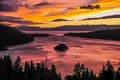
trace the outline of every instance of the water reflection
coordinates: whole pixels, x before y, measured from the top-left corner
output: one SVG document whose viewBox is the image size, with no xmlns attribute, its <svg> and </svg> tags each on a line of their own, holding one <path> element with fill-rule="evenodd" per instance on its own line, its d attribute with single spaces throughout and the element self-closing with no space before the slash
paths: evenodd
<svg viewBox="0 0 120 80">
<path fill-rule="evenodd" d="M 34 39 L 36 40 L 28 44 L 11 47 L 8 49 L 10 49 L 9 51 L 1 52 L 0 51 L 0 56 L 2 56 L 5 54 L 9 54 L 13 59 L 13 60 L 18 56 L 20 56 L 22 59 L 23 65 L 25 61 L 28 61 L 33 60 L 35 63 L 46 60 L 45 59 L 47 55 L 48 59 L 48 66 L 52 64 L 53 63 L 57 66 L 58 70 L 62 73 L 63 77 L 65 74 L 69 74 L 72 73 L 73 65 L 78 62 L 85 64 L 88 68 L 94 70 L 96 74 L 97 73 L 99 72 L 103 64 L 106 63 L 107 60 L 110 60 L 115 67 L 115 69 L 117 65 L 118 67 L 118 63 L 120 60 L 119 55 L 120 57 L 120 42 L 118 41 L 107 40 L 91 39 L 84 38 L 70 37 L 63 36 L 59 35 L 55 35 L 55 32 L 54 34 L 48 37 L 38 37 Z M 61 43 L 65 43 L 69 48 L 70 49 L 65 52 L 60 52 L 54 51 L 54 47 Z M 58 32 L 56 34 L 60 32 L 58 30 Z"/>
</svg>

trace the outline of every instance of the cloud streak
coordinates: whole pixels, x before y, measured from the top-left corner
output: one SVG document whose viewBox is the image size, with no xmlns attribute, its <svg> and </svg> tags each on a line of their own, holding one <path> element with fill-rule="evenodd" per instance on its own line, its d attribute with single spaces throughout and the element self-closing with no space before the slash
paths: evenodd
<svg viewBox="0 0 120 80">
<path fill-rule="evenodd" d="M 27 20 L 25 20 L 22 18 L 9 16 L 4 16 L 0 15 L 0 22 L 7 22 L 19 24 L 32 25 L 41 24 L 43 23 L 37 23 Z"/>
<path fill-rule="evenodd" d="M 59 15 L 66 14 L 71 11 L 77 10 L 78 9 L 73 7 L 73 9 L 71 6 L 70 8 L 66 8 L 62 10 L 57 11 L 56 9 L 56 11 L 52 11 L 46 14 L 45 16 L 52 16 Z"/>
<path fill-rule="evenodd" d="M 64 14 L 67 12 L 65 11 L 52 11 L 50 12 L 44 16 L 52 16 Z"/>
<path fill-rule="evenodd" d="M 53 4 L 48 2 L 48 1 L 43 1 L 39 3 L 34 5 L 34 7 L 37 7 L 50 5 Z"/>
<path fill-rule="evenodd" d="M 77 10 L 77 8 L 72 7 L 74 8 L 71 7 L 64 10 L 65 11 L 70 11 Z"/>
<path fill-rule="evenodd" d="M 70 21 L 66 19 L 55 19 L 50 22 L 57 22 L 66 21 Z"/>
<path fill-rule="evenodd" d="M 82 21 L 88 20 L 92 20 L 105 19 L 116 18 L 120 18 L 120 14 L 115 14 L 117 15 L 113 15 L 101 17 L 91 18 L 82 19 Z"/>
</svg>

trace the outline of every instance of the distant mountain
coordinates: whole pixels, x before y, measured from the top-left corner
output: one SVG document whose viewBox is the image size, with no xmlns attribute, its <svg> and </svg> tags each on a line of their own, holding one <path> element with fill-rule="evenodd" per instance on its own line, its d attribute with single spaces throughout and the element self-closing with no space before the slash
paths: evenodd
<svg viewBox="0 0 120 80">
<path fill-rule="evenodd" d="M 68 36 L 81 37 L 88 38 L 101 39 L 114 40 L 116 40 L 120 41 L 120 29 L 115 29 L 117 30 L 102 30 L 96 31 L 85 33 L 70 33 L 64 34 L 64 36 Z"/>
<path fill-rule="evenodd" d="M 26 27 L 28 26 L 17 27 L 17 29 L 27 31 L 32 31 L 36 30 L 47 31 L 73 31 L 71 30 L 76 31 L 93 31 L 100 30 L 113 29 L 120 29 L 120 25 L 82 25 L 78 26 L 72 25 L 64 25 L 66 26 L 61 26 L 54 28 L 47 28 L 33 27 L 30 26 Z"/>
<path fill-rule="evenodd" d="M 26 26 L 20 26 L 22 27 L 17 27 L 15 28 L 19 30 L 22 31 L 20 30 L 27 31 L 25 30 L 29 31 L 36 30 L 41 30 L 43 28 L 38 27 Z"/>
<path fill-rule="evenodd" d="M 21 32 L 16 29 L 10 28 L 9 26 L 1 25 L 0 23 L 0 50 L 6 50 L 6 47 L 14 45 L 27 43 L 34 40 L 34 38 L 32 36 L 25 34 Z"/>
</svg>

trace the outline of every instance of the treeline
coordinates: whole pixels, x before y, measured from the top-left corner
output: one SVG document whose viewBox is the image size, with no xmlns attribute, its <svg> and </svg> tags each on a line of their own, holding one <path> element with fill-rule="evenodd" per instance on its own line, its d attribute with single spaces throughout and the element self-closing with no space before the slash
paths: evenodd
<svg viewBox="0 0 120 80">
<path fill-rule="evenodd" d="M 92 32 L 84 33 L 69 33 L 63 35 L 65 36 L 70 36 L 81 37 L 88 38 L 101 39 L 115 40 L 116 40 L 120 41 L 120 29 L 117 29 L 113 30 L 101 30 Z"/>
<path fill-rule="evenodd" d="M 32 36 L 25 34 L 21 32 L 16 29 L 11 28 L 8 26 L 7 26 L 0 24 L 0 50 L 6 50 L 6 47 L 14 45 L 22 44 L 27 43 L 34 40 L 34 38 Z"/>
<path fill-rule="evenodd" d="M 12 61 L 10 56 L 8 55 L 6 56 L 5 54 L 5 56 L 0 58 L 0 80 L 62 80 L 61 78 L 61 74 L 57 72 L 56 66 L 53 64 L 50 69 L 49 67 L 48 69 L 47 64 L 47 63 L 43 62 L 37 63 L 35 66 L 34 64 L 31 60 L 31 62 L 25 62 L 24 68 L 23 66 L 22 66 L 20 57 L 18 56 L 16 60 L 14 62 Z M 72 75 L 68 75 L 63 79 L 68 80 L 120 80 L 120 63 L 118 68 L 115 72 L 114 68 L 110 62 L 111 61 L 106 61 L 108 62 L 104 65 L 103 66 L 98 76 L 96 76 L 94 72 L 91 70 L 90 70 L 83 65 L 85 64 L 82 64 L 78 63 L 74 65 L 73 73 Z"/>
<path fill-rule="evenodd" d="M 67 75 L 65 78 L 65 80 L 120 80 L 120 63 L 118 68 L 117 71 L 115 71 L 113 65 L 109 62 L 111 61 L 106 61 L 108 62 L 104 65 L 103 65 L 102 69 L 97 77 L 95 74 L 92 70 L 87 70 L 89 69 L 85 67 L 84 64 L 79 65 L 81 64 L 79 63 L 75 64 L 73 72 L 73 75 Z"/>
<path fill-rule="evenodd" d="M 17 57 L 17 58 L 14 63 L 11 61 L 11 57 L 9 56 L 4 56 L 4 58 L 0 58 L 0 80 L 61 80 L 61 76 L 60 73 L 57 72 L 56 69 L 55 65 L 53 64 L 50 69 L 48 69 L 46 64 L 44 62 L 38 63 L 37 63 L 36 67 L 31 60 L 31 62 L 25 62 L 24 68 L 21 64 L 21 60 L 20 57 Z"/>
</svg>

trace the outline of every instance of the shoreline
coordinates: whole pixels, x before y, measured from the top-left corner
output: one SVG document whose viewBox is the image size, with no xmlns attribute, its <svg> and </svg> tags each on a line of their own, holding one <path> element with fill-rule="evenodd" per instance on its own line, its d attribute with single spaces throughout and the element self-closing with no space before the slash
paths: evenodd
<svg viewBox="0 0 120 80">
<path fill-rule="evenodd" d="M 26 44 L 31 42 L 34 41 L 34 37 L 46 37 L 50 35 L 48 34 L 27 34 L 22 32 L 18 30 L 5 25 L 0 24 L 0 51 L 4 51 L 8 50 L 7 47 L 12 46 Z"/>
<path fill-rule="evenodd" d="M 86 38 L 97 39 L 109 40 L 113 40 L 120 41 L 120 35 L 119 37 L 120 33 L 120 29 L 117 29 L 113 30 L 101 30 L 92 32 L 84 33 L 67 33 L 63 35 L 65 36 L 67 36 L 78 37 Z"/>
</svg>

